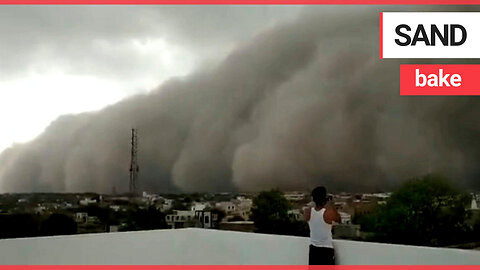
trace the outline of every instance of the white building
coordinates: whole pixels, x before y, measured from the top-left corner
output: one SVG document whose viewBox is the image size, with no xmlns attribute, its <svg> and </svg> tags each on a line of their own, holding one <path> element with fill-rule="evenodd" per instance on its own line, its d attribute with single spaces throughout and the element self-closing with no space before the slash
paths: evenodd
<svg viewBox="0 0 480 270">
<path fill-rule="evenodd" d="M 64 202 L 61 207 L 64 209 L 74 208 L 72 207 L 74 206 L 70 203 Z"/>
<path fill-rule="evenodd" d="M 166 223 L 173 229 L 176 228 L 191 227 L 190 224 L 195 224 L 195 211 L 179 210 L 174 210 L 173 213 L 165 216 Z"/>
<path fill-rule="evenodd" d="M 362 195 L 362 199 L 375 198 L 384 200 L 388 199 L 391 195 L 393 193 L 389 192 L 385 192 L 381 193 L 367 193 Z"/>
<path fill-rule="evenodd" d="M 97 200 L 95 199 L 85 198 L 79 201 L 79 203 L 80 205 L 85 206 L 92 204 L 96 204 L 97 202 Z"/>
<path fill-rule="evenodd" d="M 116 212 L 117 212 L 122 208 L 118 205 L 110 205 L 109 208 Z"/>
<path fill-rule="evenodd" d="M 99 223 L 100 221 L 98 217 L 94 216 L 87 216 L 87 218 L 86 223 L 91 224 Z"/>
<path fill-rule="evenodd" d="M 150 194 L 144 191 L 142 194 L 142 201 L 148 204 L 152 204 L 156 202 L 158 200 L 162 199 L 162 197 L 156 194 Z"/>
<path fill-rule="evenodd" d="M 289 217 L 290 217 L 298 221 L 303 220 L 303 216 L 301 212 L 300 213 L 300 209 L 292 209 L 294 210 L 290 210 L 287 212 Z"/>
<path fill-rule="evenodd" d="M 226 201 L 222 202 L 216 203 L 216 208 L 217 208 L 223 211 L 228 215 L 232 214 L 233 213 L 237 210 L 237 208 L 236 204 L 230 201 Z"/>
<path fill-rule="evenodd" d="M 214 213 L 213 215 L 211 211 L 205 211 L 201 210 L 203 211 L 195 211 L 195 217 L 198 222 L 197 223 L 197 227 L 204 228 L 214 228 L 216 224 L 214 223 L 217 222 L 217 218 L 215 214 Z"/>
<path fill-rule="evenodd" d="M 476 199 L 474 198 L 472 198 L 471 205 L 470 209 L 473 210 L 477 210 L 479 209 L 477 203 Z"/>
<path fill-rule="evenodd" d="M 178 228 L 196 227 L 207 228 L 212 228 L 215 226 L 216 218 L 210 211 L 199 210 L 195 211 L 181 210 L 174 210 L 172 214 L 166 215 L 165 219 L 167 224 L 173 229 Z"/>
<path fill-rule="evenodd" d="M 165 199 L 165 197 L 162 201 L 161 199 L 159 204 L 157 200 L 157 209 L 161 211 L 166 211 L 171 209 L 173 205 L 174 201 L 175 200 L 169 199 Z"/>
<path fill-rule="evenodd" d="M 360 225 L 355 225 L 350 223 L 346 224 L 342 223 L 343 224 L 338 224 L 334 226 L 333 230 L 333 234 L 334 238 L 340 238 L 338 239 L 344 238 L 349 239 L 356 238 L 360 237 Z"/>
<path fill-rule="evenodd" d="M 252 199 L 247 198 L 240 196 L 234 200 L 234 202 L 239 210 L 243 210 L 250 211 L 253 203 Z"/>
<path fill-rule="evenodd" d="M 38 206 L 34 208 L 35 215 L 36 214 L 44 214 L 45 210 L 46 212 L 46 207 L 41 205 L 38 205 Z"/>
<path fill-rule="evenodd" d="M 351 215 L 347 213 L 343 212 L 339 212 L 339 214 L 341 218 L 341 224 L 351 224 Z"/>
<path fill-rule="evenodd" d="M 305 194 L 301 192 L 287 192 L 289 193 L 285 193 L 284 196 L 287 200 L 292 201 L 300 201 L 304 199 L 305 199 Z"/>
<path fill-rule="evenodd" d="M 247 198 L 239 196 L 235 201 L 234 199 L 234 203 L 236 203 L 236 212 L 232 213 L 241 217 L 245 220 L 249 220 L 251 215 L 251 210 L 253 203 L 252 199 Z"/>
<path fill-rule="evenodd" d="M 206 208 L 210 208 L 211 207 L 210 203 L 206 202 L 194 202 L 192 206 L 191 207 L 191 211 L 202 211 L 206 209 Z"/>
<path fill-rule="evenodd" d="M 108 232 L 118 232 L 119 230 L 119 226 L 117 225 L 110 225 L 108 228 Z"/>
<path fill-rule="evenodd" d="M 252 199 L 246 198 L 242 196 L 238 196 L 238 197 L 234 199 L 231 201 L 225 201 L 217 203 L 215 204 L 216 208 L 226 213 L 226 219 L 232 218 L 233 217 L 238 216 L 244 219 L 245 220 L 249 220 L 251 213 L 251 208 L 253 203 Z"/>
<path fill-rule="evenodd" d="M 79 212 L 75 213 L 75 221 L 78 223 L 86 223 L 88 219 L 88 213 L 84 212 Z"/>
</svg>

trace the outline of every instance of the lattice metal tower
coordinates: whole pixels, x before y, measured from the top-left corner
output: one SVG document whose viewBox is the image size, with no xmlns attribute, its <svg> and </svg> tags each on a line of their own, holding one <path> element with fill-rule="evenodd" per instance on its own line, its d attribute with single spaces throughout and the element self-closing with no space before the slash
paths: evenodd
<svg viewBox="0 0 480 270">
<path fill-rule="evenodd" d="M 137 136 L 137 130 L 132 128 L 131 133 L 132 131 L 131 146 L 131 155 L 130 174 L 129 191 L 131 195 L 135 195 L 136 193 L 137 182 L 138 180 L 139 168 L 137 161 L 137 149 L 138 145 Z"/>
</svg>

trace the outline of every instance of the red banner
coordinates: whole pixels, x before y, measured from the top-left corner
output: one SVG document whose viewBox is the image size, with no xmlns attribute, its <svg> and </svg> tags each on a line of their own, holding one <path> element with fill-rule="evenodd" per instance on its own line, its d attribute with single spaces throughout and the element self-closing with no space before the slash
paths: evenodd
<svg viewBox="0 0 480 270">
<path fill-rule="evenodd" d="M 49 265 L 45 265 L 41 266 L 37 265 L 16 265 L 14 266 L 0 266 L 0 270 L 480 270 L 480 266 L 470 265 L 456 265 L 448 266 L 444 265 L 440 266 L 412 265 L 346 265 L 324 266 L 292 265 L 172 265 L 155 266 L 149 265 L 129 265 L 131 266 L 121 265 L 117 266 L 111 265 L 104 265 L 100 266 L 96 265 L 77 265 L 73 266 Z"/>
<path fill-rule="evenodd" d="M 480 95 L 480 65 L 400 65 L 400 95 Z"/>
</svg>

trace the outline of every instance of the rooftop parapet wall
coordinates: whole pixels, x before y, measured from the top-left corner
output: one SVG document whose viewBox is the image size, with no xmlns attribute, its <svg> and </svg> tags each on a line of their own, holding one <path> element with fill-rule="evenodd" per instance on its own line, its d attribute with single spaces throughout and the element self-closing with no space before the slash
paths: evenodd
<svg viewBox="0 0 480 270">
<path fill-rule="evenodd" d="M 0 264 L 29 264 L 52 265 L 79 264 L 102 265 L 195 265 L 236 265 L 240 264 L 259 265 L 298 265 L 307 264 L 308 258 L 308 238 L 200 229 L 184 229 L 112 233 L 0 240 Z M 335 243 L 338 264 L 374 264 L 378 265 L 411 264 L 461 265 L 466 264 L 480 264 L 480 251 L 409 246 L 338 240 Z"/>
</svg>

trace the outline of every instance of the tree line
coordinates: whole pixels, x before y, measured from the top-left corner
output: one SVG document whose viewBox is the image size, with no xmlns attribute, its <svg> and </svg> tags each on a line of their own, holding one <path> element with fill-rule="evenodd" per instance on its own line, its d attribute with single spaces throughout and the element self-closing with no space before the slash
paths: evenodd
<svg viewBox="0 0 480 270">
<path fill-rule="evenodd" d="M 480 242 L 480 211 L 473 212 L 468 209 L 472 199 L 471 195 L 453 184 L 451 180 L 440 175 L 431 174 L 407 180 L 388 198 L 385 204 L 378 205 L 372 213 L 355 218 L 361 226 L 361 230 L 370 234 L 363 240 L 390 243 L 429 246 L 447 246 L 470 242 Z M 309 230 L 306 222 L 298 221 L 288 215 L 288 211 L 293 208 L 279 190 L 263 191 L 253 200 L 252 216 L 257 232 L 264 233 L 289 235 L 308 236 Z"/>
</svg>

